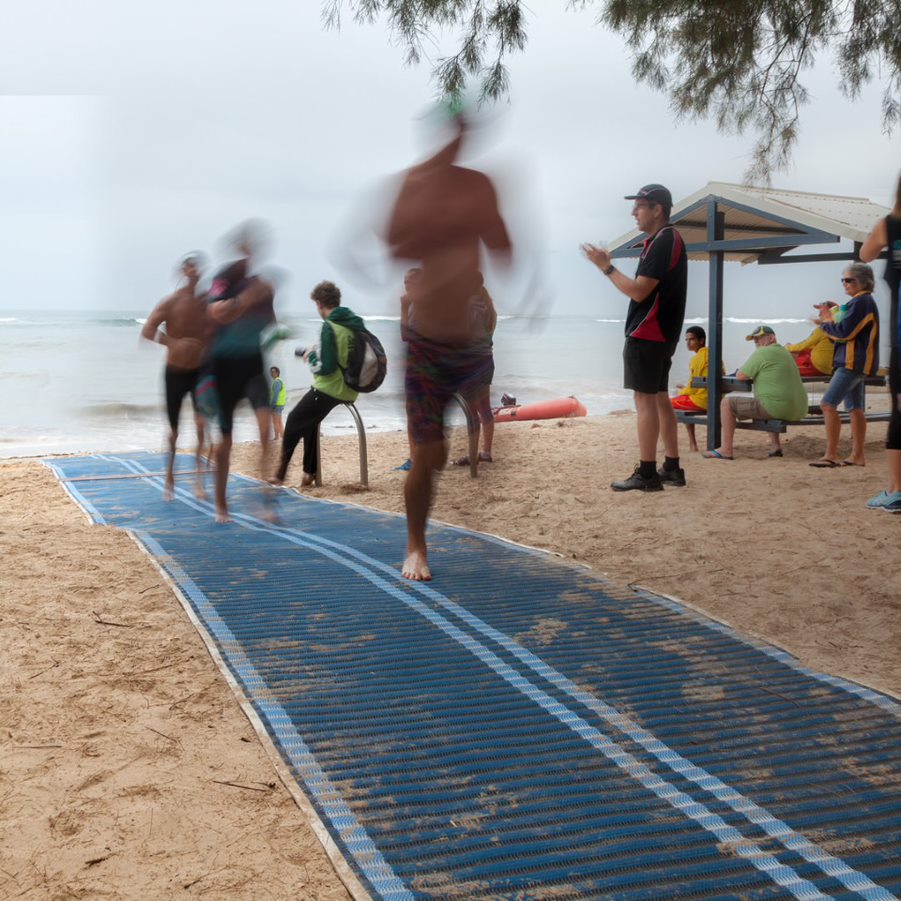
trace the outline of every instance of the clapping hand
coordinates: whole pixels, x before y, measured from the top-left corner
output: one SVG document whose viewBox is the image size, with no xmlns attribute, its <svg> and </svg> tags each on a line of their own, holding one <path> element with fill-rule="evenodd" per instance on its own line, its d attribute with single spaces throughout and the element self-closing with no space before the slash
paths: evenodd
<svg viewBox="0 0 901 901">
<path fill-rule="evenodd" d="M 585 243 L 581 245 L 581 250 L 584 256 L 591 262 L 599 268 L 603 270 L 611 265 L 611 258 L 607 250 L 589 243 Z"/>
</svg>

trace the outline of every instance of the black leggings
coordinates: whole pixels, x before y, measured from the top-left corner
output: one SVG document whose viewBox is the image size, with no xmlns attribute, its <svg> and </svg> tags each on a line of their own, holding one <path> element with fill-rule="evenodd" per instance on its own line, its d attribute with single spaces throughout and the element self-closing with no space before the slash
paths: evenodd
<svg viewBox="0 0 901 901">
<path fill-rule="evenodd" d="M 264 373 L 264 363 L 261 353 L 246 357 L 214 357 L 212 367 L 215 376 L 219 407 L 219 422 L 222 433 L 227 436 L 232 433 L 235 408 L 241 399 L 246 397 L 255 412 L 269 407 L 268 388 Z"/>
<path fill-rule="evenodd" d="M 889 387 L 892 403 L 892 414 L 888 428 L 886 447 L 891 450 L 901 450 L 901 411 L 899 407 L 901 403 L 901 357 L 899 349 L 896 345 L 892 350 L 890 364 Z"/>
<path fill-rule="evenodd" d="M 276 476 L 278 480 L 283 481 L 293 454 L 300 440 L 304 440 L 303 461 L 304 474 L 315 475 L 317 468 L 316 438 L 319 425 L 334 407 L 344 402 L 323 393 L 314 388 L 308 391 L 288 415 L 284 430 L 281 459 Z"/>
</svg>

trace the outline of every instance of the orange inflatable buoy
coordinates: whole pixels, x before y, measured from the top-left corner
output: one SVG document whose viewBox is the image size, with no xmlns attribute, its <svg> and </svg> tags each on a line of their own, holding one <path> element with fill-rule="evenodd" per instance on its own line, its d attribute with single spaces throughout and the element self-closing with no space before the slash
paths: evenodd
<svg viewBox="0 0 901 901">
<path fill-rule="evenodd" d="M 493 408 L 492 412 L 495 422 L 550 419 L 559 418 L 584 417 L 587 413 L 586 407 L 573 396 L 560 398 L 521 405 L 516 405 Z"/>
</svg>

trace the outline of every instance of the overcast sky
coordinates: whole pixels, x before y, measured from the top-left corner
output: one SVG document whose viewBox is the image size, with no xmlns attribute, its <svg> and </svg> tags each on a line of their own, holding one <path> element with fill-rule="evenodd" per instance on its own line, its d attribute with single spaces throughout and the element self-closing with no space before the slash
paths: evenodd
<svg viewBox="0 0 901 901">
<path fill-rule="evenodd" d="M 324 277 L 349 285 L 330 249 L 348 239 L 341 223 L 365 218 L 368 190 L 422 154 L 420 114 L 434 95 L 428 63 L 409 69 L 384 26 L 359 26 L 347 20 L 339 33 L 322 29 L 317 0 L 189 0 L 137 4 L 99 0 L 31 0 L 9 9 L 0 42 L 0 308 L 145 310 L 173 287 L 172 266 L 183 252 L 199 247 L 217 257 L 219 236 L 241 219 L 255 215 L 269 220 L 276 234 L 274 261 L 290 276 L 281 301 L 291 312 L 305 312 L 310 287 Z M 712 180 L 740 182 L 754 138 L 719 135 L 710 123 L 674 123 L 665 98 L 631 82 L 629 59 L 619 40 L 594 24 L 592 14 L 541 0 L 531 5 L 527 52 L 510 60 L 512 97 L 497 113 L 495 142 L 472 162 L 496 174 L 526 261 L 539 265 L 554 289 L 556 312 L 621 314 L 623 304 L 577 251 L 580 241 L 614 238 L 632 226 L 625 194 L 652 180 L 669 185 L 677 201 Z M 888 205 L 901 162 L 901 138 L 880 131 L 880 86 L 871 86 L 854 105 L 841 98 L 830 59 L 802 78 L 812 95 L 791 170 L 774 177 L 777 187 L 866 197 Z M 759 302 L 762 315 L 807 315 L 812 301 L 838 294 L 838 272 L 822 266 L 814 273 L 785 272 L 809 267 L 749 267 L 727 266 L 727 286 L 738 303 Z M 346 291 L 348 303 L 363 312 L 389 312 L 399 291 L 393 284 Z M 706 268 L 695 264 L 690 269 L 690 312 L 706 310 Z M 515 308 L 515 284 L 496 292 L 500 308 Z"/>
</svg>

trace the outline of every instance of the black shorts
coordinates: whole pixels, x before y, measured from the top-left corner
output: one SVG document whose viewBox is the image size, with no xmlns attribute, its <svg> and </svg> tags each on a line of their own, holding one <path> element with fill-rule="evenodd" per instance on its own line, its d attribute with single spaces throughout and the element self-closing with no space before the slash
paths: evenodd
<svg viewBox="0 0 901 901">
<path fill-rule="evenodd" d="M 670 344 L 627 337 L 623 353 L 624 367 L 624 387 L 640 393 L 653 394 L 668 391 L 668 381 L 675 344 Z"/>
<path fill-rule="evenodd" d="M 262 353 L 249 357 L 216 357 L 213 361 L 213 371 L 215 376 L 219 407 L 219 425 L 223 434 L 230 435 L 232 431 L 234 410 L 241 398 L 247 398 L 254 410 L 269 409 L 269 390 L 264 371 L 264 364 Z"/>
<path fill-rule="evenodd" d="M 167 366 L 164 375 L 164 379 L 167 415 L 170 426 L 173 431 L 177 431 L 181 407 L 185 395 L 190 394 L 195 413 L 197 409 L 196 395 L 195 391 L 200 370 L 179 370 Z"/>
</svg>

